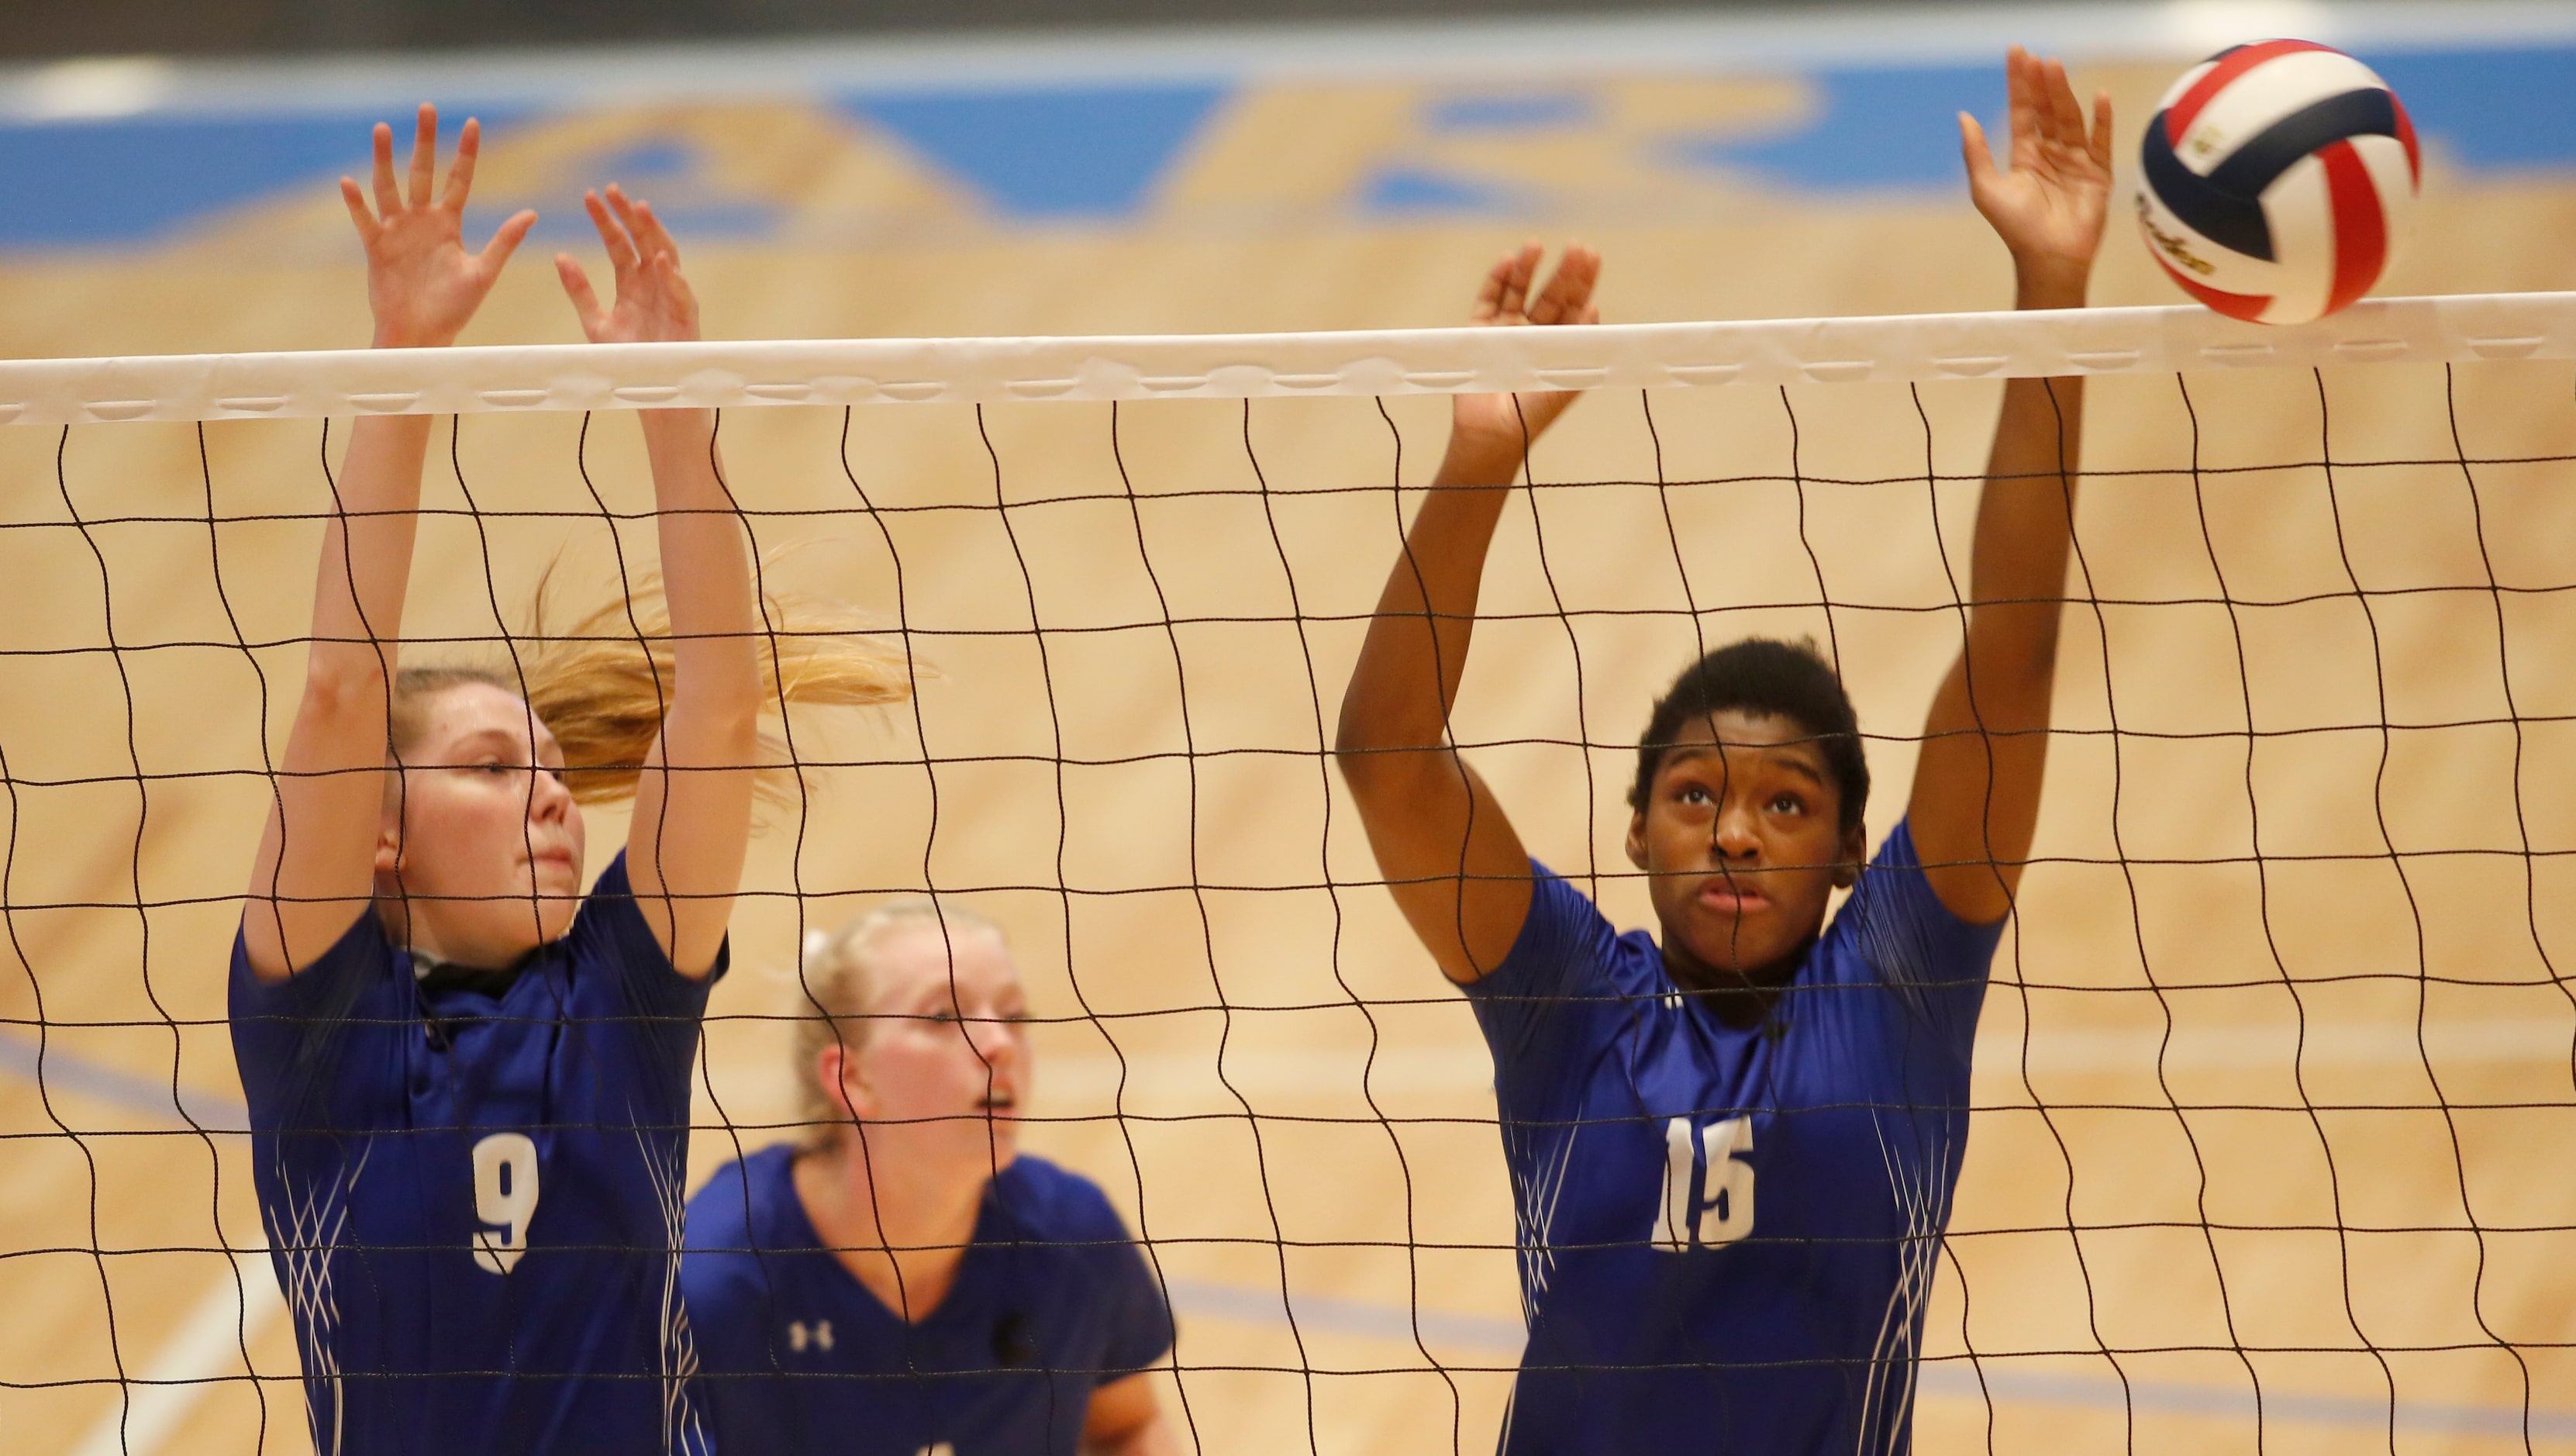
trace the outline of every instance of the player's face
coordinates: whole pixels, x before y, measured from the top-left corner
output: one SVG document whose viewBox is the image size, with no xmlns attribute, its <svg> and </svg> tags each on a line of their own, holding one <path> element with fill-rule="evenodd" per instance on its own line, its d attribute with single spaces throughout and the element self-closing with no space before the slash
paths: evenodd
<svg viewBox="0 0 2576 1456">
<path fill-rule="evenodd" d="M 447 688 L 425 706 L 423 732 L 402 753 L 402 772 L 389 775 L 377 864 L 379 897 L 407 901 L 414 945 L 461 964 L 497 969 L 566 933 L 579 903 L 585 847 L 583 818 L 561 778 L 563 754 L 552 736 L 517 696 L 483 683 Z"/>
<path fill-rule="evenodd" d="M 1666 960 L 1683 982 L 1712 990 L 1750 980 L 1767 985 L 1795 970 L 1793 959 L 1822 924 L 1832 890 L 1854 882 L 1862 834 L 1839 830 L 1840 795 L 1822 753 L 1804 727 L 1786 719 L 1729 709 L 1684 727 L 1659 763 L 1648 803 L 1632 819 L 1627 848 L 1632 862 L 1650 873 L 1650 892 L 1662 929 Z"/>
<path fill-rule="evenodd" d="M 935 925 L 906 926 L 885 935 L 876 948 L 871 1020 L 843 1082 L 855 1113 L 867 1121 L 872 1163 L 906 1169 L 906 1175 L 963 1181 L 987 1178 L 1015 1158 L 1018 1121 L 1027 1099 L 1033 1070 L 1026 1026 L 1027 1000 L 1006 945 L 994 934 L 965 928 L 947 939 Z"/>
</svg>

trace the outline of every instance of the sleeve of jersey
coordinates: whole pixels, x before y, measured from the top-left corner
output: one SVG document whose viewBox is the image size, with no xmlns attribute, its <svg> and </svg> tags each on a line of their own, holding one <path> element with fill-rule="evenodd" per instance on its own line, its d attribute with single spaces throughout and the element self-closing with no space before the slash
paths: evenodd
<svg viewBox="0 0 2576 1456">
<path fill-rule="evenodd" d="M 647 1018 L 685 1025 L 692 1040 L 713 986 L 729 969 L 730 940 L 721 945 L 709 975 L 694 979 L 678 973 L 656 940 L 633 892 L 625 855 L 622 851 L 598 878 L 585 904 L 575 934 L 587 936 L 599 953 L 619 970 L 617 992 L 637 1005 Z"/>
<path fill-rule="evenodd" d="M 1495 1063 L 1497 1096 L 1510 1117 L 1544 1116 L 1559 1100 L 1571 1072 L 1597 1054 L 1629 1013 L 1630 996 L 1614 983 L 1611 972 L 1617 933 L 1587 897 L 1533 859 L 1533 892 L 1528 916 L 1509 954 L 1492 973 L 1465 987 Z"/>
<path fill-rule="evenodd" d="M 245 942 L 238 932 L 231 953 L 228 993 L 228 1021 L 246 1101 L 255 1127 L 275 1131 L 297 1098 L 295 1090 L 325 1070 L 327 1052 L 348 1033 L 354 1019 L 371 1013 L 363 1004 L 369 988 L 387 984 L 393 973 L 391 949 L 373 913 L 360 912 L 342 937 L 322 956 L 284 981 L 263 981 L 251 967 Z"/>
<path fill-rule="evenodd" d="M 1881 846 L 1843 915 L 1851 920 L 1861 956 L 1882 984 L 1896 991 L 1910 1013 L 1926 1023 L 1964 1055 L 1974 1030 L 1992 960 L 2004 930 L 2003 921 L 1981 926 L 1960 919 L 1941 902 L 1922 869 L 1908 823 L 1900 822 Z"/>
<path fill-rule="evenodd" d="M 1101 1261 L 1111 1282 L 1113 1321 L 1103 1359 L 1101 1384 L 1153 1367 L 1174 1347 L 1174 1325 L 1170 1310 L 1146 1260 L 1123 1223 L 1102 1199 L 1103 1239 L 1114 1240 L 1101 1249 Z"/>
</svg>

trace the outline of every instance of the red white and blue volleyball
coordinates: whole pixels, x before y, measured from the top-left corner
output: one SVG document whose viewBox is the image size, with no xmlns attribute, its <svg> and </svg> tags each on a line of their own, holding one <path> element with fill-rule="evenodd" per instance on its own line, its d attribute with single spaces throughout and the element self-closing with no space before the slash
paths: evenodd
<svg viewBox="0 0 2576 1456">
<path fill-rule="evenodd" d="M 2299 40 L 2272 40 L 2230 48 L 2192 68 L 2165 94 L 2146 129 L 2136 206 L 2142 231 L 2157 262 L 2185 291 L 2219 313 L 2268 324 L 2302 323 L 2338 311 L 2359 299 L 2378 281 L 2407 230 L 2420 186 L 2421 152 L 2406 110 L 2383 80 L 2358 60 L 2325 46 Z"/>
</svg>

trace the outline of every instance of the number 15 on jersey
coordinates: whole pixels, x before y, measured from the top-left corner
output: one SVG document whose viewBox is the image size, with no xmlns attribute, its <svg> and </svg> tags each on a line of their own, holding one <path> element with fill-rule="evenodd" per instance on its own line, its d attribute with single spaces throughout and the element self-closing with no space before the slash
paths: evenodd
<svg viewBox="0 0 2576 1456">
<path fill-rule="evenodd" d="M 1735 1117 L 1697 1129 L 1690 1117 L 1671 1118 L 1666 1127 L 1667 1156 L 1656 1238 L 1658 1248 L 1674 1252 L 1722 1246 L 1747 1237 L 1753 1228 L 1755 1169 L 1739 1156 L 1752 1154 L 1751 1117 Z"/>
</svg>

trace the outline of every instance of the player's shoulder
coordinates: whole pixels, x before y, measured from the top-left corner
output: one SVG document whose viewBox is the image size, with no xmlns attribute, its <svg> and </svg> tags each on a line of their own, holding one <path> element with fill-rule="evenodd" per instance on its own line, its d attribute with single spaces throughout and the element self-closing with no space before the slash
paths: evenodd
<svg viewBox="0 0 2576 1456">
<path fill-rule="evenodd" d="M 1964 921 L 1943 904 L 1920 863 L 1909 824 L 1901 820 L 1888 833 L 1824 935 L 1819 962 L 1861 975 L 1864 966 L 1880 980 L 1909 984 L 1956 980 L 1983 972 L 2002 934 L 2002 924 L 1980 925 Z"/>
<path fill-rule="evenodd" d="M 1892 918 L 1917 919 L 1936 912 L 1943 918 L 1951 919 L 1935 894 L 1921 865 L 1908 820 L 1900 819 L 1881 840 L 1877 849 L 1863 867 L 1858 881 L 1828 928 L 1828 935 L 1859 935 Z"/>
<path fill-rule="evenodd" d="M 686 1250 L 720 1259 L 739 1257 L 749 1261 L 751 1248 L 775 1247 L 783 1212 L 781 1201 L 795 1199 L 792 1169 L 795 1147 L 781 1143 L 749 1154 L 717 1169 L 687 1203 L 684 1242 Z"/>
<path fill-rule="evenodd" d="M 237 930 L 229 962 L 231 1000 L 254 1014 L 262 1010 L 295 1010 L 309 1002 L 340 1001 L 405 989 L 392 974 L 397 952 L 372 906 L 361 911 L 323 954 L 293 974 L 278 980 L 262 980 L 253 969 L 245 931 Z"/>
<path fill-rule="evenodd" d="M 1562 983 L 1564 976 L 1542 974 L 1545 969 L 1585 971 L 1602 979 L 1617 993 L 1651 995 L 1664 991 L 1661 956 L 1651 933 L 1642 929 L 1620 933 L 1591 896 L 1571 880 L 1533 859 L 1533 894 L 1527 918 L 1504 967 L 1554 986 Z"/>
<path fill-rule="evenodd" d="M 1022 1235 L 1043 1242 L 1081 1244 L 1124 1243 L 1131 1235 L 1104 1190 L 1090 1178 L 1031 1154 L 1021 1154 L 994 1180 L 994 1198 Z"/>
<path fill-rule="evenodd" d="M 597 877 L 578 908 L 573 925 L 566 938 L 567 947 L 580 956 L 616 952 L 635 930 L 650 936 L 635 899 L 623 849 L 619 850 Z"/>
</svg>

